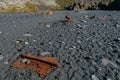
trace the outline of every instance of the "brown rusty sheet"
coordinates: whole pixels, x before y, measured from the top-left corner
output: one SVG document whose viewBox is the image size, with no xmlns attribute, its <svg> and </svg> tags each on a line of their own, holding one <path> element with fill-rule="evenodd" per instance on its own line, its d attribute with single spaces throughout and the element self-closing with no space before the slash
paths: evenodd
<svg viewBox="0 0 120 80">
<path fill-rule="evenodd" d="M 21 59 L 20 57 L 12 66 L 13 67 L 19 69 L 29 69 L 36 72 L 41 76 L 39 77 L 45 78 L 46 76 L 51 70 L 59 68 L 58 67 L 57 62 L 57 58 L 55 57 L 42 57 L 38 56 L 40 57 L 36 56 L 35 56 L 31 54 L 23 54 Z"/>
</svg>

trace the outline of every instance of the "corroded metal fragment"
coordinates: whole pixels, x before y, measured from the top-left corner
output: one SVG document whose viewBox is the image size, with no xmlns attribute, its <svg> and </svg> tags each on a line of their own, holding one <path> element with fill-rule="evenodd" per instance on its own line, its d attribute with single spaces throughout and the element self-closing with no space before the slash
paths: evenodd
<svg viewBox="0 0 120 80">
<path fill-rule="evenodd" d="M 45 78 L 46 76 L 51 70 L 59 68 L 58 67 L 57 62 L 57 58 L 55 57 L 42 57 L 38 56 L 40 57 L 36 56 L 35 56 L 31 54 L 24 54 L 23 53 L 22 58 L 19 59 L 11 66 L 18 69 L 29 69 L 36 72 L 41 76 L 39 77 Z"/>
<path fill-rule="evenodd" d="M 73 22 L 71 18 L 67 16 L 65 16 L 66 20 L 66 22 Z"/>
</svg>

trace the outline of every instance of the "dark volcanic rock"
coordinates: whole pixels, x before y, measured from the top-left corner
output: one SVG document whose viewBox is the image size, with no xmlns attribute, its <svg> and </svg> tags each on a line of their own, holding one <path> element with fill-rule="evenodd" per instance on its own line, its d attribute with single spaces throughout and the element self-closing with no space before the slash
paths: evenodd
<svg viewBox="0 0 120 80">
<path fill-rule="evenodd" d="M 0 80 L 42 80 L 37 73 L 31 71 L 26 69 L 27 70 L 21 70 L 10 67 L 19 56 L 20 54 L 29 53 L 39 56 L 41 56 L 45 54 L 49 54 L 51 56 L 56 56 L 58 60 L 58 64 L 60 65 L 60 68 L 49 73 L 45 79 L 43 80 L 120 80 L 120 15 L 119 17 L 120 13 L 119 11 L 80 11 L 76 12 L 72 11 L 65 11 L 59 12 L 55 11 L 53 15 L 34 15 L 26 13 L 0 13 L 0 53 L 1 57 L 0 62 Z M 66 15 L 72 18 L 73 22 L 69 23 L 65 21 L 65 17 Z M 89 17 L 94 16 L 95 16 L 94 19 Z M 45 25 L 49 25 L 49 27 L 47 26 Z"/>
<path fill-rule="evenodd" d="M 120 6 L 119 3 L 120 5 L 120 0 L 78 0 L 74 2 L 66 9 L 75 10 L 82 10 L 80 9 L 87 10 L 120 10 Z"/>
</svg>

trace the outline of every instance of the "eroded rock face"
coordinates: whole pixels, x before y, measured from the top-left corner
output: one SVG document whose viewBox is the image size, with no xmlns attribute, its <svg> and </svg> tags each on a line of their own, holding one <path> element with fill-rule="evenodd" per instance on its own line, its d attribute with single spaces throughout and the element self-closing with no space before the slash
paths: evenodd
<svg viewBox="0 0 120 80">
<path fill-rule="evenodd" d="M 12 12 L 10 11 L 14 12 L 18 11 L 19 12 L 30 11 L 34 11 L 34 12 L 38 10 L 60 10 L 58 9 L 62 10 L 60 9 L 65 10 L 120 10 L 120 5 L 119 7 L 120 1 L 120 0 L 0 0 L 0 12 Z"/>
<path fill-rule="evenodd" d="M 57 6 L 58 5 L 55 0 L 38 0 L 46 4 L 47 5 L 53 5 Z"/>
<path fill-rule="evenodd" d="M 23 11 L 21 12 L 26 11 L 36 11 L 38 8 L 39 10 L 39 8 L 41 5 L 49 8 L 49 6 L 57 6 L 57 2 L 56 4 L 55 0 L 0 0 L 0 12 L 16 12 L 16 11 L 20 12 Z"/>
<path fill-rule="evenodd" d="M 102 10 L 100 9 L 105 10 L 107 10 L 105 9 L 109 10 L 113 9 L 111 10 L 117 10 L 115 9 L 120 10 L 120 6 L 118 5 L 120 2 L 119 0 L 77 0 L 77 1 L 72 3 L 68 8 L 68 9 L 73 10 L 77 10 L 75 9 L 79 10 L 83 9 L 81 10 Z M 116 6 L 115 7 L 115 5 L 116 5 Z"/>
<path fill-rule="evenodd" d="M 0 3 L 0 8 L 7 8 L 9 4 L 10 5 L 16 5 L 14 6 L 24 7 L 25 3 L 26 3 L 31 0 L 1 0 Z"/>
</svg>

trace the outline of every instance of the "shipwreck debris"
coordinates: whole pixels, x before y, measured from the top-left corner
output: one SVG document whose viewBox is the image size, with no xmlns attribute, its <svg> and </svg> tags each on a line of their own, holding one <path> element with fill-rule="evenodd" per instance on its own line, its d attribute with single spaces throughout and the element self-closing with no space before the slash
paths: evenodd
<svg viewBox="0 0 120 80">
<path fill-rule="evenodd" d="M 48 11 L 47 14 L 48 15 L 53 15 L 53 12 L 52 11 Z"/>
<path fill-rule="evenodd" d="M 4 58 L 3 55 L 0 54 L 0 60 L 2 60 Z"/>
<path fill-rule="evenodd" d="M 89 17 L 91 19 L 95 19 L 96 18 L 95 13 L 93 16 Z"/>
<path fill-rule="evenodd" d="M 67 16 L 65 16 L 66 20 L 66 22 L 73 22 L 71 18 Z"/>
<path fill-rule="evenodd" d="M 18 69 L 29 69 L 36 72 L 41 76 L 39 77 L 45 78 L 47 75 L 51 70 L 59 68 L 59 66 L 57 64 L 57 58 L 55 57 L 42 57 L 38 56 L 40 57 L 36 56 L 35 56 L 31 54 L 25 54 L 21 55 L 21 58 L 20 58 L 12 65 L 11 66 Z"/>
</svg>

